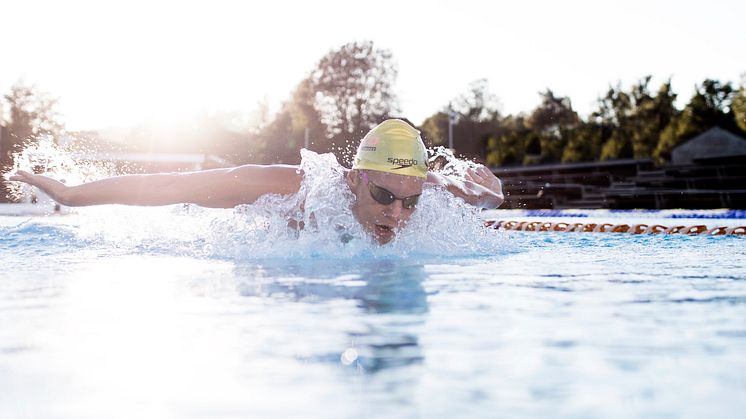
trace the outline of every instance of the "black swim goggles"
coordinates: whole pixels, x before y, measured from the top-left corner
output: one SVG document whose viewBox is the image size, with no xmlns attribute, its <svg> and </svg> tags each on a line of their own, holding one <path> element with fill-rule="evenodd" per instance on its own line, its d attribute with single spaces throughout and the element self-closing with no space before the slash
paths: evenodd
<svg viewBox="0 0 746 419">
<path fill-rule="evenodd" d="M 390 205 L 396 200 L 402 201 L 402 207 L 405 209 L 412 209 L 417 205 L 420 195 L 420 194 L 409 196 L 410 197 L 400 198 L 396 197 L 393 193 L 386 189 L 376 185 L 368 179 L 367 173 L 361 171 L 361 177 L 368 186 L 370 194 L 375 201 L 383 205 Z"/>
</svg>

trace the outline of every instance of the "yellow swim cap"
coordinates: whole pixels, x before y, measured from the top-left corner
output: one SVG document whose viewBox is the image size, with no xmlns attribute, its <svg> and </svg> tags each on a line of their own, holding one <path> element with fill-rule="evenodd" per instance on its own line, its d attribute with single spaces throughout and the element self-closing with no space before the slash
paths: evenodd
<svg viewBox="0 0 746 419">
<path fill-rule="evenodd" d="M 421 177 L 426 178 L 428 169 L 426 148 L 420 136 L 420 132 L 403 120 L 395 119 L 389 119 L 379 124 L 368 132 L 359 145 L 352 168 L 378 171 L 401 175 Z"/>
</svg>

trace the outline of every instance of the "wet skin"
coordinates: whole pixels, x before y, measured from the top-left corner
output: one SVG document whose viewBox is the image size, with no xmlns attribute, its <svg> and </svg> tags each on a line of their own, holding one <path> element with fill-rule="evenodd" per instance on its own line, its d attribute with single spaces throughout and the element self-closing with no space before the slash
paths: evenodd
<svg viewBox="0 0 746 419">
<path fill-rule="evenodd" d="M 371 195 L 368 186 L 361 176 L 359 170 L 349 170 L 346 175 L 347 184 L 356 197 L 356 201 L 352 209 L 353 214 L 366 231 L 380 244 L 385 244 L 394 239 L 397 230 L 405 226 L 416 207 L 407 209 L 402 206 L 402 201 L 398 199 L 388 205 L 379 204 Z M 366 170 L 367 175 L 370 182 L 393 193 L 397 198 L 404 198 L 415 195 L 421 194 L 426 179 L 412 176 L 405 176 L 376 171 Z"/>
</svg>

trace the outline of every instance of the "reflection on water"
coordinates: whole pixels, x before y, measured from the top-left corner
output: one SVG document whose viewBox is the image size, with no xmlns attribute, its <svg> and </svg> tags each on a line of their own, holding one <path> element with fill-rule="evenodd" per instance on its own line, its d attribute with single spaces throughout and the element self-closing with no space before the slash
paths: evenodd
<svg viewBox="0 0 746 419">
<path fill-rule="evenodd" d="M 80 418 L 391 417 L 612 417 L 740 418 L 746 409 L 746 249 L 741 238 L 603 236 L 512 234 L 510 249 L 472 257 L 398 256 L 389 254 L 298 257 L 263 259 L 251 256 L 236 259 L 193 253 L 178 234 L 164 233 L 154 247 L 129 238 L 113 240 L 78 234 L 76 226 L 56 226 L 52 220 L 4 229 L 0 243 L 0 418 Z M 169 248 L 171 238 L 180 243 Z"/>
<path fill-rule="evenodd" d="M 359 309 L 353 329 L 346 332 L 352 345 L 344 351 L 318 355 L 314 358 L 323 362 L 341 362 L 346 365 L 353 364 L 361 371 L 372 373 L 390 367 L 398 367 L 422 362 L 422 353 L 416 332 L 425 320 L 428 310 L 427 297 L 422 284 L 426 277 L 422 264 L 388 260 L 320 261 L 316 259 L 291 264 L 281 263 L 237 268 L 238 290 L 242 296 L 258 296 L 318 304 L 322 305 L 334 300 L 349 300 Z M 336 276 L 334 272 L 346 272 L 343 277 Z"/>
</svg>

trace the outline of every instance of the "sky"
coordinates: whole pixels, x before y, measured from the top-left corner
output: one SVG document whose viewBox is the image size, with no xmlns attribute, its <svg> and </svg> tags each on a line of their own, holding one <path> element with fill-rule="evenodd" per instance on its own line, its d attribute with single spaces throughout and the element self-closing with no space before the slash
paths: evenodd
<svg viewBox="0 0 746 419">
<path fill-rule="evenodd" d="M 644 76 L 653 75 L 653 89 L 670 77 L 681 108 L 694 92 L 694 86 L 709 77 L 738 84 L 746 70 L 746 31 L 743 24 L 746 0 L 675 1 L 663 0 L 590 1 L 566 0 L 478 1 L 474 0 L 414 2 L 381 0 L 373 2 L 342 0 L 290 1 L 198 1 L 116 0 L 106 1 L 0 0 L 0 92 L 6 92 L 19 78 L 59 98 L 62 116 L 70 130 L 96 129 L 137 124 L 147 120 L 178 121 L 200 112 L 230 111 L 251 112 L 264 100 L 276 111 L 327 52 L 349 42 L 371 40 L 376 47 L 391 50 L 400 72 L 396 85 L 403 116 L 417 123 L 445 107 L 449 101 L 468 90 L 470 82 L 486 78 L 505 115 L 529 111 L 539 104 L 539 92 L 550 88 L 558 95 L 571 97 L 574 108 L 584 115 L 591 111 L 597 98 L 618 82 L 627 87 Z"/>
</svg>

